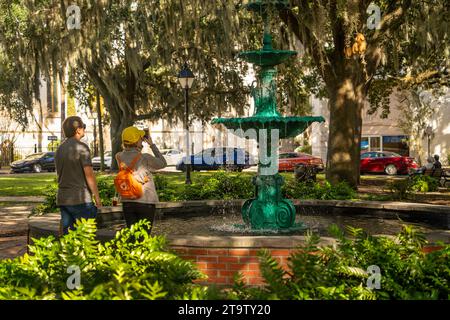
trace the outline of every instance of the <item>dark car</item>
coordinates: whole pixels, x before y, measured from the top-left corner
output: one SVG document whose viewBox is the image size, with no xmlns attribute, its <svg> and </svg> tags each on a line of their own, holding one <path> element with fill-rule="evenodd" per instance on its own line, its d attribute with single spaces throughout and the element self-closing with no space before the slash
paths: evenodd
<svg viewBox="0 0 450 320">
<path fill-rule="evenodd" d="M 279 156 L 279 171 L 294 171 L 296 167 L 301 164 L 313 167 L 318 171 L 323 171 L 324 167 L 322 159 L 305 153 L 295 152 L 290 152 L 286 153 L 281 153 Z"/>
<path fill-rule="evenodd" d="M 246 151 L 244 149 L 232 147 L 220 147 L 216 148 L 209 148 L 191 156 L 191 166 L 192 170 L 200 171 L 201 170 L 214 170 L 223 169 L 233 171 L 241 171 L 250 167 L 255 164 L 255 161 L 251 155 Z M 182 171 L 186 171 L 186 157 L 183 157 L 181 161 L 176 164 L 176 169 Z"/>
<path fill-rule="evenodd" d="M 392 152 L 382 151 L 384 152 L 365 152 L 361 154 L 360 167 L 361 173 L 380 173 L 384 172 L 389 175 L 404 174 L 408 174 L 411 169 L 416 169 L 419 167 L 413 158 L 399 155 L 399 154 Z"/>
<path fill-rule="evenodd" d="M 27 156 L 25 159 L 16 161 L 10 164 L 12 174 L 13 173 L 32 172 L 39 173 L 45 170 L 51 172 L 56 170 L 55 163 L 55 152 L 48 152 L 44 153 L 38 153 Z"/>
</svg>

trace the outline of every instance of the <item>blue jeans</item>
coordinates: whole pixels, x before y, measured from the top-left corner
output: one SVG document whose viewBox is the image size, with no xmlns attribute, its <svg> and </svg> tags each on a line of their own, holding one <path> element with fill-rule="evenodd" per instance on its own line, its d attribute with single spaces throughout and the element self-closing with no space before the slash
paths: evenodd
<svg viewBox="0 0 450 320">
<path fill-rule="evenodd" d="M 76 221 L 82 218 L 87 219 L 95 219 L 97 215 L 97 207 L 92 203 L 87 203 L 83 204 L 69 206 L 60 206 L 61 216 L 63 231 L 64 235 L 68 234 L 69 229 L 74 230 L 74 225 Z"/>
</svg>

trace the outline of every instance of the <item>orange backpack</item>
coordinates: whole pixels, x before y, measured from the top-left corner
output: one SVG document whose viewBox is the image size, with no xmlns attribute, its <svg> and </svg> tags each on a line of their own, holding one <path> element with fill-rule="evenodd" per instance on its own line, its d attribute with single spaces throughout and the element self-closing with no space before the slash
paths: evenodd
<svg viewBox="0 0 450 320">
<path fill-rule="evenodd" d="M 133 160 L 129 167 L 118 157 L 117 157 L 119 164 L 119 172 L 114 180 L 114 184 L 117 191 L 123 199 L 127 199 L 134 200 L 139 199 L 143 194 L 143 188 L 141 183 L 137 181 L 133 175 L 133 171 L 136 164 L 141 157 L 140 152 Z"/>
</svg>

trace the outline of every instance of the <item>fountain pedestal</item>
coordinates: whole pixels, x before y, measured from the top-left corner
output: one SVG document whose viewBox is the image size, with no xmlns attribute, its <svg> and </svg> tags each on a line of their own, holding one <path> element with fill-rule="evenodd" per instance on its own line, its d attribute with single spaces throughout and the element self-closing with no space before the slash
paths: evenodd
<svg viewBox="0 0 450 320">
<path fill-rule="evenodd" d="M 257 176 L 252 180 L 256 187 L 256 198 L 247 200 L 244 204 L 242 210 L 242 214 L 244 221 L 247 225 L 251 225 L 253 229 L 282 229 L 291 228 L 295 222 L 296 211 L 294 205 L 290 200 L 281 198 L 281 188 L 284 183 L 284 178 L 279 174 L 266 176 Z"/>
</svg>

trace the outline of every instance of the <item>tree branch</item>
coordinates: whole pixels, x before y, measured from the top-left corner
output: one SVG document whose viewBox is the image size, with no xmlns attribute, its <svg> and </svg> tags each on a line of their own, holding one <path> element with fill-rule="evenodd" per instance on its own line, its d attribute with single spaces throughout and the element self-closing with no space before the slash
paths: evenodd
<svg viewBox="0 0 450 320">
<path fill-rule="evenodd" d="M 403 0 L 402 4 L 398 8 L 393 4 L 398 2 L 394 0 L 391 4 L 391 9 L 385 14 L 380 22 L 380 29 L 375 31 L 374 35 L 368 39 L 368 45 L 365 58 L 367 62 L 367 70 L 370 80 L 374 76 L 377 69 L 381 61 L 381 44 L 388 34 L 393 33 L 398 30 L 404 20 L 408 9 L 412 6 L 412 0 Z"/>
<path fill-rule="evenodd" d="M 315 37 L 311 29 L 304 23 L 300 24 L 298 19 L 294 13 L 290 10 L 284 10 L 280 12 L 280 17 L 284 23 L 288 26 L 300 42 L 304 45 L 306 50 L 312 57 L 324 81 L 335 81 L 336 77 L 330 64 L 323 61 L 323 57 L 326 57 L 325 49 L 319 42 Z M 304 1 L 300 1 L 300 6 L 299 10 L 302 10 L 301 6 Z"/>
</svg>

